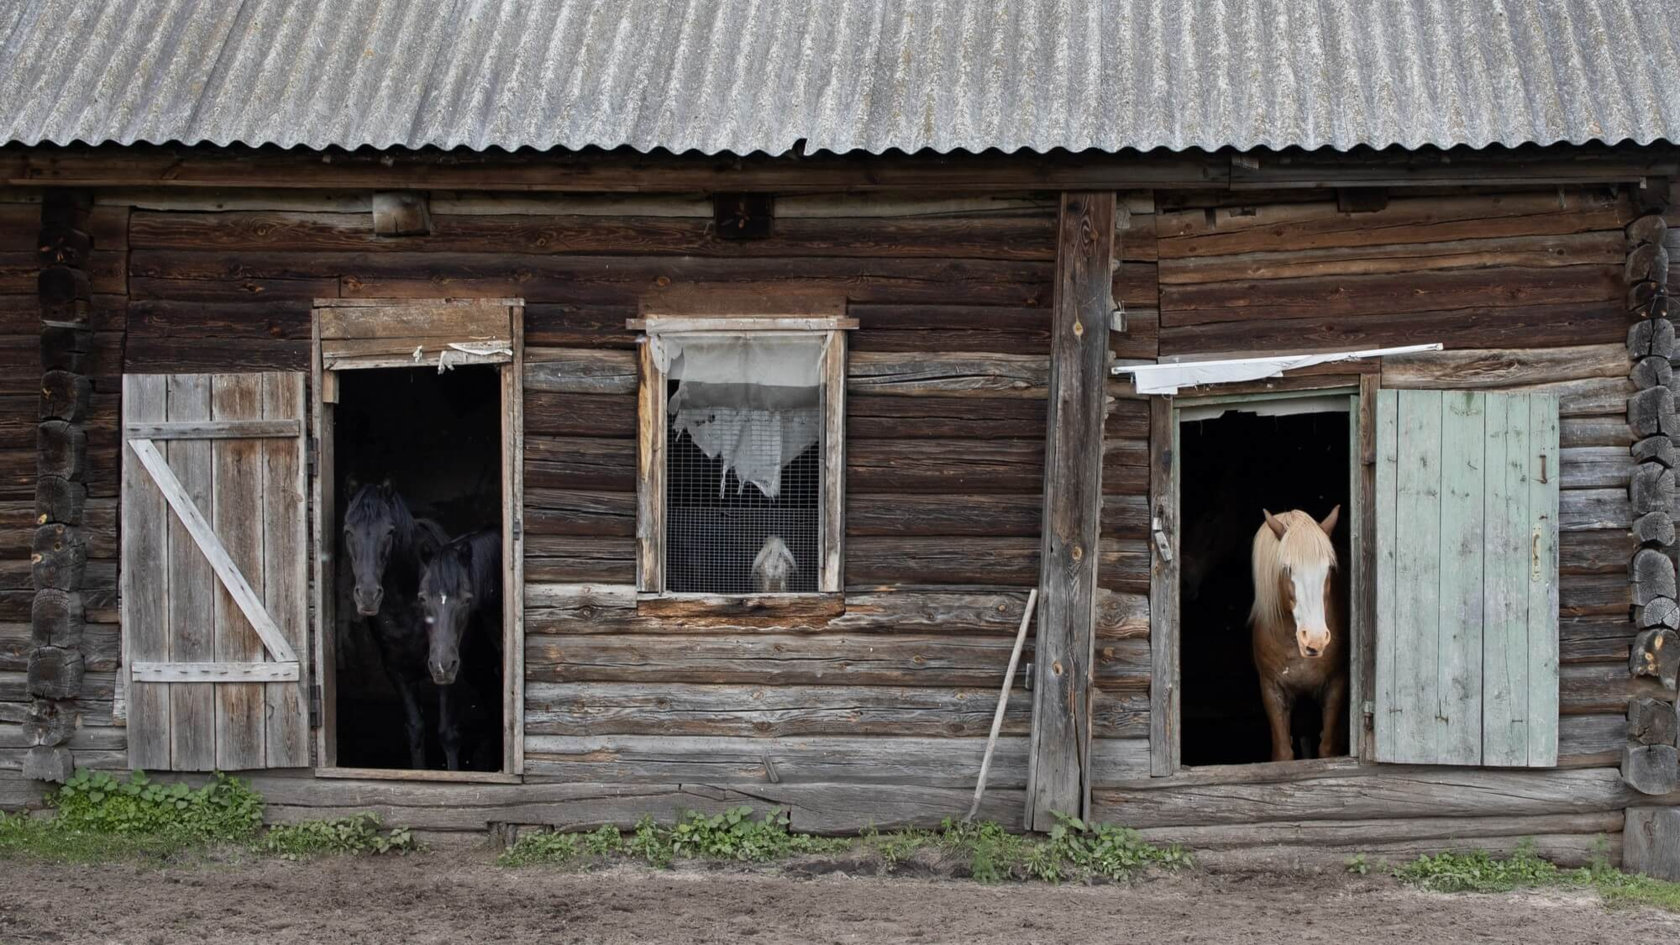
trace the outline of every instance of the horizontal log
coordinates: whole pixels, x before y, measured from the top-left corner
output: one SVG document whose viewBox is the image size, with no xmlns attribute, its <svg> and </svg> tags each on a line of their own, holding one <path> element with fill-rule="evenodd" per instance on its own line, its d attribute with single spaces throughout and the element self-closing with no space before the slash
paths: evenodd
<svg viewBox="0 0 1680 945">
<path fill-rule="evenodd" d="M 1573 417 L 1560 419 L 1560 446 L 1565 448 L 1589 446 L 1618 446 L 1626 449 L 1632 445 L 1635 438 L 1631 428 L 1622 417 Z"/>
<path fill-rule="evenodd" d="M 939 354 L 854 352 L 847 359 L 847 390 L 850 395 L 949 396 L 960 394 L 1033 398 L 1045 398 L 1048 389 L 1049 357 L 1033 355 L 993 355 L 950 353 Z"/>
<path fill-rule="evenodd" d="M 860 440 L 847 443 L 847 491 L 954 494 L 988 494 L 1009 493 L 1038 495 L 1043 483 L 1044 443 L 1029 441 L 972 441 L 934 439 L 878 441 Z"/>
<path fill-rule="evenodd" d="M 567 348 L 538 348 L 526 347 L 525 351 L 524 388 L 527 392 L 535 391 L 566 394 L 619 394 L 634 395 L 637 389 L 638 375 L 635 354 L 629 351 Z"/>
<path fill-rule="evenodd" d="M 1625 285 L 1618 265 L 1554 267 L 1498 267 L 1430 273 L 1425 279 L 1401 272 L 1162 287 L 1160 308 L 1162 329 L 1209 323 L 1310 317 L 1336 318 L 1450 310 L 1478 310 L 1495 307 L 1571 304 L 1622 310 Z"/>
<path fill-rule="evenodd" d="M 635 543 L 633 538 L 580 537 L 545 535 L 529 535 L 525 540 L 525 572 L 527 580 L 546 582 L 590 582 L 629 583 L 635 580 Z"/>
<path fill-rule="evenodd" d="M 859 328 L 848 335 L 849 350 L 861 352 L 934 352 L 949 351 L 998 352 L 1023 355 L 1047 356 L 1050 348 L 1050 320 L 1046 307 L 993 305 L 856 303 L 847 305 L 846 314 L 859 320 Z M 1129 290 L 1122 284 L 1122 294 Z"/>
<path fill-rule="evenodd" d="M 314 291 L 309 298 L 341 295 L 351 298 L 517 297 L 534 302 L 622 304 L 670 285 L 759 285 L 772 292 L 779 289 L 830 290 L 859 302 L 907 302 L 1048 305 L 1051 263 L 1046 261 L 866 258 L 770 258 L 748 259 L 636 256 L 549 256 L 500 253 L 292 253 L 134 249 L 130 254 L 130 291 L 134 297 L 210 300 L 294 296 L 301 286 L 319 287 L 323 273 L 339 276 L 335 291 Z"/>
<path fill-rule="evenodd" d="M 1561 716 L 1559 721 L 1558 766 L 1566 768 L 1615 766 L 1619 764 L 1628 729 L 1627 720 L 1619 714 Z"/>
<path fill-rule="evenodd" d="M 603 437 L 634 437 L 637 427 L 635 395 L 582 394 L 527 391 L 524 398 L 524 418 L 527 434 L 533 436 Z"/>
<path fill-rule="evenodd" d="M 681 785 L 564 782 L 531 773 L 523 785 L 459 784 L 309 778 L 262 772 L 250 774 L 248 781 L 265 799 L 265 818 L 279 822 L 323 819 L 370 811 L 387 824 L 456 831 L 483 831 L 494 823 L 559 825 L 582 830 L 609 824 L 628 831 L 645 815 L 671 824 L 686 810 L 713 813 L 744 804 L 761 810 L 772 805 L 790 811 L 790 829 L 819 833 L 855 833 L 867 828 L 887 830 L 903 826 L 938 827 L 943 817 L 960 818 L 968 809 L 972 788 L 934 788 L 902 783 L 887 789 L 871 784 L 767 784 L 761 778 L 735 788 L 696 781 Z M 987 791 L 981 816 L 1005 822 L 1020 815 L 1021 791 Z M 188 783 L 201 783 L 198 776 L 187 776 Z"/>
<path fill-rule="evenodd" d="M 1561 574 L 1626 574 L 1629 559 L 1637 544 L 1625 529 L 1603 529 L 1590 531 L 1573 531 L 1561 533 L 1558 544 L 1559 568 Z"/>
<path fill-rule="evenodd" d="M 1629 699 L 1645 696 L 1661 698 L 1664 690 L 1656 679 L 1630 676 L 1626 660 L 1619 663 L 1563 665 L 1559 671 L 1559 698 L 1560 712 L 1565 715 L 1580 714 L 1625 713 Z"/>
<path fill-rule="evenodd" d="M 599 536 L 633 538 L 635 534 L 636 496 L 631 492 L 613 492 L 541 488 L 526 490 L 524 498 L 525 532 L 530 535 Z"/>
<path fill-rule="evenodd" d="M 1470 194 L 1391 198 L 1384 210 L 1359 214 L 1340 212 L 1332 199 L 1257 203 L 1210 212 L 1200 209 L 1168 211 L 1158 213 L 1156 223 L 1161 259 L 1212 256 L 1264 251 L 1279 252 L 1341 247 L 1570 234 L 1619 229 L 1634 213 L 1624 199 L 1587 189 L 1478 195 Z"/>
<path fill-rule="evenodd" d="M 1491 348 L 1544 347 L 1600 343 L 1623 336 L 1628 322 L 1619 302 L 1522 305 L 1514 307 L 1481 304 L 1454 310 L 1407 310 L 1403 315 L 1393 311 L 1391 299 L 1387 307 L 1362 315 L 1331 313 L 1313 308 L 1295 317 L 1254 317 L 1233 321 L 1165 326 L 1160 329 L 1159 353 L 1161 357 L 1243 351 L 1289 352 L 1319 350 L 1350 350 L 1449 341 L 1456 347 Z"/>
<path fill-rule="evenodd" d="M 940 257 L 1047 261 L 1054 258 L 1054 215 L 1032 210 L 916 217 L 787 217 L 779 206 L 774 237 L 767 240 L 720 240 L 710 216 L 571 215 L 431 213 L 429 235 L 398 241 L 379 238 L 366 214 L 286 212 L 164 213 L 136 211 L 131 226 L 134 243 L 150 248 L 196 250 L 259 248 L 274 252 L 408 252 L 475 253 L 490 245 L 530 255 L 657 255 L 733 257 Z"/>
<path fill-rule="evenodd" d="M 1035 537 L 1039 535 L 1042 516 L 1042 499 L 1035 495 L 939 495 L 861 494 L 853 492 L 847 495 L 845 525 L 847 536 L 934 536 Z"/>
<path fill-rule="evenodd" d="M 1006 636 L 820 634 L 803 636 L 757 633 L 749 635 L 682 635 L 618 637 L 607 635 L 529 635 L 524 648 L 529 682 L 637 682 L 768 685 L 856 685 L 982 687 L 999 684 L 1014 641 Z M 1148 687 L 1148 640 L 1111 638 L 1097 646 L 1095 678 L 1106 692 L 1141 691 Z"/>
<path fill-rule="evenodd" d="M 1580 574 L 1560 574 L 1558 585 L 1560 615 L 1574 616 L 1593 615 L 1625 615 L 1632 606 L 1632 598 L 1625 574 L 1612 573 Z"/>
<path fill-rule="evenodd" d="M 1633 520 L 1633 504 L 1629 500 L 1625 489 L 1571 489 L 1557 498 L 1557 522 L 1562 531 L 1589 531 L 1601 528 L 1627 528 Z"/>
<path fill-rule="evenodd" d="M 1428 841 L 1449 841 L 1442 849 L 1477 849 L 1472 841 L 1483 838 L 1511 841 L 1526 835 L 1580 835 L 1585 837 L 1622 831 L 1623 814 L 1617 811 L 1516 816 L 1436 817 L 1423 816 L 1381 817 L 1363 819 L 1278 821 L 1252 824 L 1230 824 L 1147 828 L 1140 835 L 1151 842 L 1185 844 L 1201 861 L 1203 855 L 1217 851 L 1251 850 L 1257 847 L 1276 847 L 1274 855 L 1311 857 L 1340 849 L 1343 860 L 1356 853 L 1365 853 L 1367 845 L 1406 843 L 1426 845 Z M 1340 860 L 1332 865 L 1341 870 L 1346 866 Z"/>
<path fill-rule="evenodd" d="M 1148 496 L 1144 495 L 1104 495 L 1101 520 L 1101 534 L 1106 538 L 1144 538 L 1149 530 Z"/>
<path fill-rule="evenodd" d="M 1562 489 L 1582 489 L 1627 487 L 1636 464 L 1626 447 L 1571 447 L 1562 449 L 1559 458 L 1559 481 Z"/>
<path fill-rule="evenodd" d="M 1550 269 L 1575 266 L 1615 267 L 1622 264 L 1626 254 L 1624 237 L 1616 231 L 1597 231 L 1574 234 L 1467 239 L 1424 243 L 1397 240 L 1353 246 L 1282 250 L 1272 249 L 1232 255 L 1199 255 L 1163 260 L 1159 272 L 1163 286 L 1408 273 L 1422 280 L 1434 279 L 1442 272 L 1472 269 Z"/>
<path fill-rule="evenodd" d="M 531 633 L 567 634 L 708 633 L 805 633 L 833 631 L 855 633 L 946 633 L 960 636 L 1015 635 L 1027 594 L 998 588 L 847 590 L 844 613 L 837 616 L 713 617 L 692 616 L 652 618 L 638 611 L 637 593 L 631 585 L 529 583 L 525 589 L 526 624 Z M 1142 638 L 1148 634 L 1148 604 L 1144 596 L 1099 590 L 1096 608 L 1098 638 Z"/>
<path fill-rule="evenodd" d="M 998 699 L 996 689 L 811 686 L 648 685 L 619 683 L 533 683 L 525 689 L 525 731 L 527 735 L 611 735 L 712 736 L 775 738 L 821 735 L 959 737 L 986 737 Z M 1114 695 L 1096 693 L 1092 708 L 1093 735 L 1097 737 L 1147 738 L 1148 696 L 1134 692 Z M 1017 687 L 1009 700 L 1002 732 L 1010 737 L 1029 734 L 1032 694 Z"/>
<path fill-rule="evenodd" d="M 859 536 L 847 539 L 845 571 L 847 584 L 881 584 L 898 583 L 919 584 L 1036 586 L 1038 579 L 1039 543 L 1035 535 L 1013 538 Z"/>
<path fill-rule="evenodd" d="M 1588 662 L 1624 662 L 1628 659 L 1629 647 L 1637 629 L 1624 614 L 1614 615 L 1587 615 L 1560 619 L 1559 627 L 1560 661 L 1565 663 Z"/>
<path fill-rule="evenodd" d="M 1012 439 L 1043 441 L 1046 415 L 1044 401 L 1033 399 L 988 397 L 882 396 L 856 394 L 847 396 L 845 407 L 848 440 L 956 438 L 977 440 Z"/>
<path fill-rule="evenodd" d="M 147 335 L 131 335 L 123 351 L 123 368 L 130 373 L 210 373 L 221 372 L 306 371 L 309 366 L 310 347 L 307 341 L 240 340 L 233 343 L 220 339 L 165 339 Z"/>
<path fill-rule="evenodd" d="M 635 493 L 635 439 L 581 437 L 563 437 L 530 433 L 528 426 L 525 447 L 525 475 L 527 490 L 587 490 Z"/>
<path fill-rule="evenodd" d="M 635 783 L 701 780 L 750 782 L 755 778 L 766 782 L 801 783 L 860 782 L 885 785 L 904 784 L 957 788 L 973 782 L 987 739 L 852 738 L 826 737 L 764 739 L 628 736 L 529 736 L 525 748 L 527 771 L 542 776 Z M 1026 738 L 999 739 L 990 770 L 991 783 L 1006 790 L 1026 784 Z M 1094 762 L 1134 776 L 1147 768 L 1147 741 L 1106 739 L 1093 743 Z"/>
<path fill-rule="evenodd" d="M 1598 813 L 1619 810 L 1644 798 L 1625 786 L 1614 767 L 1564 770 L 1514 770 L 1397 766 L 1361 766 L 1351 760 L 1299 778 L 1281 774 L 1262 780 L 1239 777 L 1247 772 L 1128 781 L 1104 786 L 1093 793 L 1093 815 L 1098 819 L 1138 828 L 1423 817 L 1514 817 Z"/>
<path fill-rule="evenodd" d="M 1382 383 L 1384 387 L 1420 389 L 1495 389 L 1591 378 L 1620 377 L 1627 374 L 1630 366 L 1624 347 L 1617 343 L 1549 348 L 1491 349 L 1458 349 L 1382 358 Z"/>
</svg>

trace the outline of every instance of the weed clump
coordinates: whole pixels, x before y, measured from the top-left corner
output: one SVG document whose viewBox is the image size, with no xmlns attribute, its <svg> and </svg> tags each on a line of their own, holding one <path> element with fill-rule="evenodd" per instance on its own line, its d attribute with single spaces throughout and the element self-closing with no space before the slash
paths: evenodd
<svg viewBox="0 0 1680 945">
<path fill-rule="evenodd" d="M 272 826 L 262 839 L 260 850 L 289 859 L 294 859 L 333 854 L 368 855 L 400 854 L 418 851 L 421 846 L 408 828 L 383 829 L 379 818 L 371 814 L 363 813 L 343 818 L 328 820 L 315 820 Z"/>
<path fill-rule="evenodd" d="M 1499 893 L 1541 887 L 1593 890 L 1606 905 L 1648 906 L 1680 913 L 1680 884 L 1624 872 L 1609 864 L 1607 844 L 1589 865 L 1569 870 L 1539 856 L 1532 840 L 1523 840 L 1508 858 L 1497 858 L 1484 851 L 1450 852 L 1424 857 L 1391 869 L 1394 876 L 1404 883 L 1421 889 L 1446 893 Z M 1363 875 L 1370 867 L 1362 854 L 1349 861 L 1349 870 Z"/>
<path fill-rule="evenodd" d="M 575 866 L 586 860 L 618 855 L 639 860 L 661 869 L 678 859 L 726 860 L 761 863 L 802 854 L 841 852 L 849 848 L 849 841 L 790 832 L 787 812 L 777 810 L 755 819 L 750 806 L 739 806 L 711 815 L 690 811 L 683 814 L 675 825 L 661 826 L 650 817 L 643 817 L 627 837 L 608 825 L 586 834 L 550 832 L 537 833 L 521 838 L 499 858 L 504 866 L 548 865 Z"/>
<path fill-rule="evenodd" d="M 50 800 L 58 812 L 52 823 L 57 830 L 115 834 L 153 834 L 200 842 L 236 842 L 250 839 L 260 829 L 263 804 L 261 796 L 237 778 L 217 773 L 211 781 L 195 791 L 183 783 L 166 785 L 150 780 L 145 773 L 137 770 L 121 781 L 102 771 L 78 770 Z"/>
</svg>

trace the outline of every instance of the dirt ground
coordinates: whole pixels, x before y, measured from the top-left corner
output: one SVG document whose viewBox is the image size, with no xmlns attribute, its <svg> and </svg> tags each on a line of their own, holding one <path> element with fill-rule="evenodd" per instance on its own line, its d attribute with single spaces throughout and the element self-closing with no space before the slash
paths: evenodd
<svg viewBox="0 0 1680 945">
<path fill-rule="evenodd" d="M 345 943 L 609 943 L 794 942 L 827 943 L 1258 943 L 1520 943 L 1528 945 L 1675 941 L 1680 934 L 1680 916 L 1646 910 L 1606 909 L 1588 894 L 1437 895 L 1410 891 L 1387 879 L 1328 876 L 1182 874 L 1151 879 L 1132 886 L 980 885 L 972 882 L 820 875 L 807 878 L 736 870 L 688 869 L 666 872 L 624 866 L 586 875 L 540 869 L 500 870 L 480 851 L 445 851 L 392 859 L 331 858 L 306 863 L 261 859 L 167 867 L 0 862 L 0 943 Z"/>
</svg>

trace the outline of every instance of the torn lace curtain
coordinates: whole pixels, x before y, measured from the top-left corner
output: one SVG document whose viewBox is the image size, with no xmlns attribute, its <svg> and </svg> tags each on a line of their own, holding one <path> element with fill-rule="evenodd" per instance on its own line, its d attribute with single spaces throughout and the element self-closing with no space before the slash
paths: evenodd
<svg viewBox="0 0 1680 945">
<path fill-rule="evenodd" d="M 705 333 L 655 335 L 649 341 L 660 366 L 679 385 L 667 402 L 672 431 L 686 434 L 707 458 L 721 460 L 719 495 L 726 493 L 731 472 L 736 478 L 738 495 L 750 484 L 772 500 L 780 494 L 783 469 L 819 440 L 822 431 L 820 401 L 821 363 L 828 336 L 804 332 L 755 332 L 748 336 Z"/>
</svg>

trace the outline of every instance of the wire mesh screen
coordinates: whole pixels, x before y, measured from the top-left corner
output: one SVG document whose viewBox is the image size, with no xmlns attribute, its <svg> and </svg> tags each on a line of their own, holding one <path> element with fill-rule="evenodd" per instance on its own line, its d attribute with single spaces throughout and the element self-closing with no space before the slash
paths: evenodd
<svg viewBox="0 0 1680 945">
<path fill-rule="evenodd" d="M 756 483 L 743 482 L 722 456 L 709 458 L 688 433 L 673 425 L 668 426 L 666 457 L 666 588 L 673 592 L 731 594 L 771 592 L 813 592 L 817 590 L 823 443 L 819 439 L 782 466 L 774 498 Z M 820 410 L 814 407 L 783 410 L 789 421 L 820 425 Z M 772 427 L 748 425 L 739 432 L 743 439 L 778 435 Z M 792 556 L 791 570 L 775 545 L 777 538 Z M 779 444 L 758 444 L 771 453 Z M 742 449 L 753 452 L 755 444 L 747 442 Z"/>
</svg>

